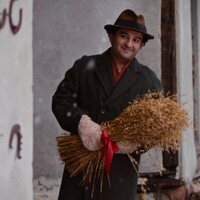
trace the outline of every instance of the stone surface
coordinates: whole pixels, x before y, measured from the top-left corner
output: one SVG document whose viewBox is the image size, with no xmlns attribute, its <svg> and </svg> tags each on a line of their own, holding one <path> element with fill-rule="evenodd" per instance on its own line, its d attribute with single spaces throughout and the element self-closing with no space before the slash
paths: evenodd
<svg viewBox="0 0 200 200">
<path fill-rule="evenodd" d="M 44 177 L 40 177 L 34 180 L 34 200 L 57 200 L 59 191 L 59 187 L 60 185 L 61 179 L 52 179 Z"/>
</svg>

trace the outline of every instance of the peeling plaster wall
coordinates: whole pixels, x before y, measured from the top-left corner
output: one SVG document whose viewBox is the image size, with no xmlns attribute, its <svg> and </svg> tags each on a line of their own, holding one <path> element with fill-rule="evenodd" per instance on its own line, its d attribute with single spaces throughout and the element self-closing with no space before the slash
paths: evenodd
<svg viewBox="0 0 200 200">
<path fill-rule="evenodd" d="M 14 1 L 12 18 L 14 24 L 18 24 L 19 14 L 19 9 L 23 8 L 22 23 L 21 28 L 17 34 L 13 35 L 11 31 L 8 18 L 6 20 L 6 24 L 0 31 L 0 89 L 1 93 L 0 104 L 0 199 L 5 200 L 32 200 L 33 196 L 32 187 L 33 187 L 32 180 L 33 172 L 32 174 L 33 134 L 33 106 L 32 83 L 32 0 L 20 0 L 15 2 Z M 13 144 L 13 149 L 8 149 L 9 138 L 12 126 L 16 124 L 19 124 L 21 128 L 22 139 L 21 152 L 22 159 L 16 158 L 16 137 L 14 137 Z M 5 7 L 8 11 L 10 1 L 6 0 L 0 0 L 0 13 Z"/>
<path fill-rule="evenodd" d="M 149 33 L 154 35 L 155 39 L 146 44 L 141 50 L 137 57 L 142 63 L 151 67 L 157 74 L 160 78 L 160 14 L 160 0 L 150 0 L 146 1 L 134 0 L 115 1 L 107 0 L 78 0 L 74 1 L 70 0 L 62 0 L 58 1 L 48 0 L 34 0 L 33 33 L 33 73 L 34 85 L 33 89 L 34 93 L 34 177 L 36 185 L 43 176 L 53 180 L 61 177 L 63 169 L 57 153 L 56 146 L 55 137 L 63 133 L 51 111 L 51 100 L 52 96 L 55 91 L 58 84 L 63 78 L 65 73 L 73 64 L 75 60 L 85 55 L 96 54 L 105 51 L 110 45 L 104 27 L 105 24 L 114 22 L 122 10 L 128 8 L 133 9 L 138 14 L 143 14 L 146 20 L 146 25 Z M 145 163 L 143 169 L 148 170 L 149 168 Z"/>
</svg>

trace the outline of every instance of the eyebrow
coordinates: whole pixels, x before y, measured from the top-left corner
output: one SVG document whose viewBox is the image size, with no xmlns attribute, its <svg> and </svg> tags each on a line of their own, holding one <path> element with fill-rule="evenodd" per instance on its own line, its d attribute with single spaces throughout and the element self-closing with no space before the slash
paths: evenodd
<svg viewBox="0 0 200 200">
<path fill-rule="evenodd" d="M 122 31 L 122 32 L 119 33 L 122 34 L 130 35 L 126 32 Z"/>
</svg>

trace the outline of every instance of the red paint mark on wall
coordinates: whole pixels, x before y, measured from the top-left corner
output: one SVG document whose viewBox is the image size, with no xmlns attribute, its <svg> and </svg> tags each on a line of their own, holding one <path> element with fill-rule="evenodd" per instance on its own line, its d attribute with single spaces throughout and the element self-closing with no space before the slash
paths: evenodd
<svg viewBox="0 0 200 200">
<path fill-rule="evenodd" d="M 20 125 L 18 124 L 14 124 L 16 125 L 13 125 L 10 133 L 9 146 L 10 150 L 11 149 L 13 148 L 12 144 L 14 136 L 16 135 L 17 139 L 16 152 L 16 156 L 19 160 L 20 159 L 22 158 L 20 154 L 21 150 L 21 146 L 22 142 L 21 143 L 22 135 L 20 131 Z"/>
<path fill-rule="evenodd" d="M 6 8 L 4 8 L 2 12 L 0 14 L 0 31 L 5 26 L 7 18 L 8 18 L 8 20 L 10 27 L 12 33 L 15 34 L 19 31 L 22 23 L 22 14 L 23 12 L 21 7 L 19 10 L 19 16 L 18 23 L 15 25 L 13 22 L 13 11 L 14 7 L 13 9 L 14 2 L 17 0 L 10 0 L 10 2 L 8 12 Z"/>
</svg>

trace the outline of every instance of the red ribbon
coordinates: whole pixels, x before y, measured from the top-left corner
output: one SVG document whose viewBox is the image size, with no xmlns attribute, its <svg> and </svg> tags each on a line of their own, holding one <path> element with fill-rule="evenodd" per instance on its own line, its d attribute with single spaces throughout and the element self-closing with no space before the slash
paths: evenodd
<svg viewBox="0 0 200 200">
<path fill-rule="evenodd" d="M 108 176 L 112 162 L 113 157 L 114 153 L 118 151 L 118 146 L 113 142 L 111 140 L 107 131 L 106 130 L 102 130 L 101 141 L 102 158 L 105 161 L 104 166 L 105 170 Z"/>
</svg>

